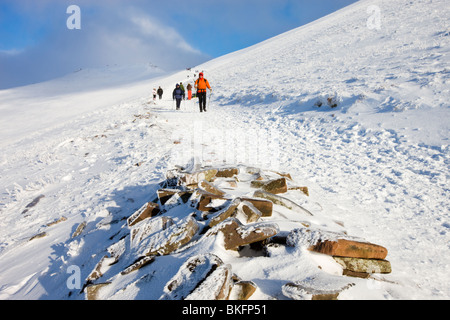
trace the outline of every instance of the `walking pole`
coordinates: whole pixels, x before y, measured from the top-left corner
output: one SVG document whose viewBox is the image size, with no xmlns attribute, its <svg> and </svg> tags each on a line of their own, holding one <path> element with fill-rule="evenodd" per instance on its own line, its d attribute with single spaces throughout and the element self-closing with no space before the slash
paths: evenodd
<svg viewBox="0 0 450 320">
<path fill-rule="evenodd" d="M 210 111 L 209 106 L 210 108 L 210 103 L 212 95 L 212 90 L 210 90 L 210 93 L 208 101 L 208 105 L 207 110 Z"/>
<path fill-rule="evenodd" d="M 200 106 L 200 100 L 198 96 L 197 97 L 197 112 L 199 110 Z"/>
</svg>

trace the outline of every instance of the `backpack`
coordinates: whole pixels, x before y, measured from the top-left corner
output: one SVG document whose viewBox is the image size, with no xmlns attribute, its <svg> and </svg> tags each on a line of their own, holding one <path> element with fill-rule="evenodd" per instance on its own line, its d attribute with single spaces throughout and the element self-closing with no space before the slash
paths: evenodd
<svg viewBox="0 0 450 320">
<path fill-rule="evenodd" d="M 200 79 L 201 78 L 197 79 L 195 83 L 197 88 L 197 91 L 201 90 L 204 91 L 202 90 L 206 91 L 206 84 L 208 81 L 206 78 Z M 204 80 L 203 81 L 205 85 L 205 89 L 199 89 L 199 86 L 200 80 Z"/>
</svg>

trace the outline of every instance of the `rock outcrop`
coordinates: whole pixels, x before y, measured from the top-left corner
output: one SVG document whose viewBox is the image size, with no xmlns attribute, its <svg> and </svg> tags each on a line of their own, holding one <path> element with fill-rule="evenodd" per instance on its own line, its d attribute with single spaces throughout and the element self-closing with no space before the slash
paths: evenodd
<svg viewBox="0 0 450 320">
<path fill-rule="evenodd" d="M 178 168 L 167 173 L 167 179 L 160 184 L 161 188 L 148 198 L 153 200 L 145 203 L 129 216 L 120 234 L 121 239 L 107 247 L 87 278 L 84 288 L 88 299 L 106 298 L 131 290 L 135 285 L 149 285 L 165 268 L 158 263 L 162 257 L 173 257 L 174 262 L 183 259 L 178 270 L 174 271 L 161 292 L 160 299 L 226 300 L 247 300 L 259 290 L 256 280 L 238 278 L 232 264 L 223 262 L 237 255 L 249 258 L 263 256 L 270 260 L 275 253 L 292 254 L 292 264 L 300 257 L 304 258 L 307 251 L 333 257 L 336 268 L 341 268 L 342 272 L 340 276 L 328 274 L 324 271 L 313 277 L 287 282 L 280 287 L 280 295 L 294 299 L 338 299 L 340 293 L 352 287 L 354 277 L 364 278 L 374 273 L 391 273 L 390 263 L 386 260 L 387 248 L 347 235 L 341 223 L 335 224 L 340 231 L 329 231 L 315 223 L 316 219 L 311 211 L 290 198 L 290 192 L 306 197 L 310 194 L 306 187 L 297 188 L 290 174 L 247 167 L 227 167 L 223 168 L 203 168 L 191 172 Z M 296 228 L 285 229 L 288 224 L 286 214 L 293 218 Z M 72 236 L 79 237 L 87 223 L 82 223 Z M 110 289 L 123 283 L 128 285 L 119 290 Z M 217 248 L 208 253 L 206 248 Z"/>
</svg>

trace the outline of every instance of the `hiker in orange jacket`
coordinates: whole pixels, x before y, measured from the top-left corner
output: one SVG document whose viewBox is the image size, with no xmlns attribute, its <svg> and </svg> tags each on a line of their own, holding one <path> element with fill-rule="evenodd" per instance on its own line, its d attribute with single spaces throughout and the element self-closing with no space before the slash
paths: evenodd
<svg viewBox="0 0 450 320">
<path fill-rule="evenodd" d="M 211 92 L 212 91 L 211 87 L 207 79 L 204 78 L 203 72 L 202 71 L 199 75 L 199 79 L 197 79 L 195 83 L 195 87 L 197 90 L 197 97 L 199 98 L 199 102 L 200 112 L 206 112 L 206 99 L 207 101 L 206 94 L 208 88 Z"/>
</svg>

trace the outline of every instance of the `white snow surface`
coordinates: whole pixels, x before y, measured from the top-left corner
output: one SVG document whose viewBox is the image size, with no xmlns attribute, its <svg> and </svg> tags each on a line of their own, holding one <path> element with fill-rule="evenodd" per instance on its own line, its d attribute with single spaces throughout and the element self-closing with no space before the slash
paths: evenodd
<svg viewBox="0 0 450 320">
<path fill-rule="evenodd" d="M 386 247 L 393 271 L 374 280 L 349 278 L 354 285 L 340 295 L 339 299 L 450 299 L 450 202 L 449 179 L 450 24 L 450 8 L 446 0 L 363 0 L 319 20 L 246 49 L 213 60 L 191 70 L 168 75 L 149 67 L 84 70 L 64 78 L 29 86 L 0 91 L 0 299 L 85 299 L 79 290 L 69 288 L 73 270 L 80 271 L 81 286 L 105 253 L 120 237 L 125 220 L 151 199 L 168 172 L 177 166 L 239 165 L 288 172 L 299 185 L 308 186 L 310 196 L 295 199 L 314 216 L 287 213 L 281 206 L 267 222 L 277 223 L 282 233 L 300 227 L 302 219 L 326 227 L 333 225 L 349 234 Z M 148 274 L 144 269 L 115 280 L 103 297 L 114 299 L 159 299 L 165 286 L 190 256 L 207 252 L 217 255 L 242 279 L 252 281 L 259 287 L 252 299 L 289 299 L 281 291 L 285 284 L 319 278 L 326 283 L 328 278 L 316 274 L 329 272 L 331 280 L 339 271 L 328 257 L 299 250 L 273 247 L 270 257 L 242 257 L 208 238 L 189 245 L 175 254 L 157 258 Z M 200 114 L 194 101 L 183 101 L 181 111 L 176 111 L 171 98 L 175 83 L 192 81 L 194 70 L 203 70 L 214 90 L 206 113 Z M 371 5 L 380 9 L 380 29 L 367 27 Z M 151 91 L 160 85 L 165 91 L 163 99 L 152 102 Z M 177 223 L 192 213 L 174 210 L 173 220 Z M 71 237 L 82 221 L 87 224 L 79 237 Z M 28 241 L 34 236 L 45 232 L 46 236 Z M 311 261 L 317 261 L 324 267 L 321 271 Z M 62 217 L 68 220 L 48 226 Z M 113 250 L 124 251 L 117 243 Z M 327 100 L 338 105 L 331 109 Z"/>
</svg>

